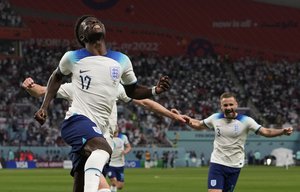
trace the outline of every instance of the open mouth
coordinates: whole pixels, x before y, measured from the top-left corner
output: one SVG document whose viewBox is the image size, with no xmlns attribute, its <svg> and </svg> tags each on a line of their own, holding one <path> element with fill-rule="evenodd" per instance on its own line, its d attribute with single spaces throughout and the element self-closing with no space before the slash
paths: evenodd
<svg viewBox="0 0 300 192">
<path fill-rule="evenodd" d="M 225 113 L 228 114 L 233 113 L 233 110 L 225 110 Z"/>
<path fill-rule="evenodd" d="M 93 28 L 94 29 L 101 29 L 100 25 L 96 24 L 98 25 L 94 25 Z"/>
</svg>

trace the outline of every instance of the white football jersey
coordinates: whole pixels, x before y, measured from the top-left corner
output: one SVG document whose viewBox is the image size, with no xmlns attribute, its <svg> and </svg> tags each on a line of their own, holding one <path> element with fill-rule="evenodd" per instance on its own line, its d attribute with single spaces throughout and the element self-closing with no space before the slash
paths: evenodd
<svg viewBox="0 0 300 192">
<path fill-rule="evenodd" d="M 114 107 L 113 105 L 112 111 L 109 117 L 109 129 L 105 130 L 101 130 L 103 135 L 107 140 L 112 149 L 114 148 L 114 145 L 112 140 L 113 134 L 116 128 L 117 124 L 118 113 L 117 110 L 117 105 L 115 101 Z M 61 98 L 65 99 L 69 101 L 71 106 L 73 95 L 73 88 L 72 83 L 65 83 L 61 85 L 57 92 L 56 97 L 57 98 Z M 123 85 L 120 84 L 119 83 L 117 100 L 120 100 L 126 103 L 129 103 L 132 99 L 126 95 L 125 89 L 124 89 Z"/>
<path fill-rule="evenodd" d="M 234 119 L 226 119 L 223 113 L 216 113 L 203 120 L 204 124 L 210 129 L 214 129 L 215 133 L 214 148 L 211 157 L 211 162 L 220 164 L 231 167 L 236 167 L 238 168 L 243 167 L 245 158 L 244 147 L 247 136 L 250 130 L 257 133 L 261 126 L 256 121 L 249 117 L 245 115 L 239 115 Z"/>
<path fill-rule="evenodd" d="M 117 167 L 121 167 L 125 165 L 125 156 L 121 153 L 124 151 L 125 145 L 129 143 L 127 136 L 123 134 L 118 134 L 118 136 L 113 138 L 114 144 L 114 148 L 111 156 L 111 160 L 109 164 L 109 166 Z"/>
<path fill-rule="evenodd" d="M 136 83 L 137 79 L 133 71 L 130 59 L 125 55 L 119 52 L 111 51 L 109 50 L 105 56 L 94 56 L 84 48 L 79 50 L 66 52 L 59 64 L 60 71 L 65 75 L 72 73 L 73 99 L 71 106 L 66 114 L 66 118 L 76 114 L 80 114 L 87 117 L 96 124 L 103 134 L 106 130 L 108 125 L 108 118 L 111 113 L 113 105 L 114 105 L 117 98 L 118 88 L 120 81 L 125 85 Z"/>
<path fill-rule="evenodd" d="M 56 98 L 61 98 L 65 99 L 69 101 L 69 105 L 71 105 L 73 96 L 73 87 L 71 83 L 65 83 L 61 85 L 56 95 Z"/>
<path fill-rule="evenodd" d="M 111 115 L 109 117 L 109 124 L 112 130 L 110 131 L 114 132 L 117 125 L 117 118 L 118 120 L 117 112 L 117 106 L 116 101 L 112 109 Z M 117 100 L 115 101 L 119 100 L 124 101 L 122 102 L 128 103 L 133 100 L 127 96 L 124 88 L 123 85 L 119 84 L 118 91 Z"/>
</svg>

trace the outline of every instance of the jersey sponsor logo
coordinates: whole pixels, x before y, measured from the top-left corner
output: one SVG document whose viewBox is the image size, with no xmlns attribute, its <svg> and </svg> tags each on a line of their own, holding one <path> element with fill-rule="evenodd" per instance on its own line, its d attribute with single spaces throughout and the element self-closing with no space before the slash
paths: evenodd
<svg viewBox="0 0 300 192">
<path fill-rule="evenodd" d="M 84 73 L 89 71 L 91 70 L 82 70 L 80 69 L 79 73 Z"/>
<path fill-rule="evenodd" d="M 214 186 L 212 187 L 216 186 L 217 182 L 216 180 L 211 180 L 210 182 L 211 186 Z"/>
</svg>

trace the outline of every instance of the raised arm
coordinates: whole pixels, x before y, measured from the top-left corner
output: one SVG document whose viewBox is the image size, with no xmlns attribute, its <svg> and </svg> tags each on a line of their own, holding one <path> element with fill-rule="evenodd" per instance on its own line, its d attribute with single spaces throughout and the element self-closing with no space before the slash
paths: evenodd
<svg viewBox="0 0 300 192">
<path fill-rule="evenodd" d="M 23 88 L 32 96 L 37 98 L 40 97 L 44 96 L 46 92 L 46 87 L 35 83 L 33 79 L 30 77 L 29 77 L 25 79 L 22 84 L 22 88 Z"/>
<path fill-rule="evenodd" d="M 200 130 L 207 129 L 207 128 L 203 122 L 203 120 L 198 120 L 190 117 L 186 115 L 181 116 L 186 120 L 187 123 L 186 124 L 192 128 L 196 130 Z"/>
<path fill-rule="evenodd" d="M 145 108 L 154 112 L 172 119 L 175 120 L 185 123 L 186 122 L 184 118 L 181 117 L 181 115 L 173 113 L 160 104 L 152 100 L 148 99 L 138 100 L 134 99 L 133 101 L 134 103 L 139 105 Z"/>
<path fill-rule="evenodd" d="M 152 96 L 160 94 L 166 91 L 170 88 L 170 80 L 168 76 L 162 76 L 157 84 L 157 85 L 150 89 L 148 87 L 137 84 L 137 83 L 129 85 L 124 85 L 125 90 L 127 95 L 131 98 L 136 99 L 143 99 L 148 98 Z"/>
<path fill-rule="evenodd" d="M 282 128 L 278 129 L 270 128 L 261 127 L 258 132 L 258 134 L 259 134 L 265 137 L 274 137 L 284 135 L 288 135 L 288 136 L 292 134 L 293 130 L 293 128 L 291 127 L 286 128 Z"/>
<path fill-rule="evenodd" d="M 207 128 L 204 123 L 203 120 L 198 120 L 190 117 L 186 115 L 180 115 L 180 114 L 180 112 L 176 109 L 171 109 L 171 111 L 172 113 L 177 114 L 181 116 L 184 120 L 185 119 L 187 125 L 196 130 L 200 130 L 207 129 Z"/>
<path fill-rule="evenodd" d="M 46 93 L 42 104 L 39 110 L 35 113 L 35 117 L 34 117 L 41 125 L 45 123 L 47 116 L 47 110 L 49 106 L 50 103 L 55 96 L 62 82 L 62 79 L 63 75 L 60 71 L 58 67 L 52 74 L 49 79 L 48 81 Z"/>
</svg>

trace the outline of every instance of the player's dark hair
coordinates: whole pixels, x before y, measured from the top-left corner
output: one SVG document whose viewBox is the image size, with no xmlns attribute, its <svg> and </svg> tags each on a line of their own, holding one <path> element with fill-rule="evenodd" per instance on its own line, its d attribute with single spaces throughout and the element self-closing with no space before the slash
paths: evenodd
<svg viewBox="0 0 300 192">
<path fill-rule="evenodd" d="M 83 21 L 87 18 L 90 17 L 95 17 L 91 15 L 84 15 L 82 16 L 81 17 L 77 19 L 74 30 L 75 36 L 79 44 L 83 47 L 85 47 L 85 45 L 84 41 L 81 40 L 79 32 L 79 29 L 82 22 Z"/>
<path fill-rule="evenodd" d="M 234 93 L 230 92 L 225 92 L 220 96 L 220 100 L 222 100 L 224 98 L 228 98 L 232 97 L 236 99 L 237 101 L 236 96 Z"/>
</svg>

